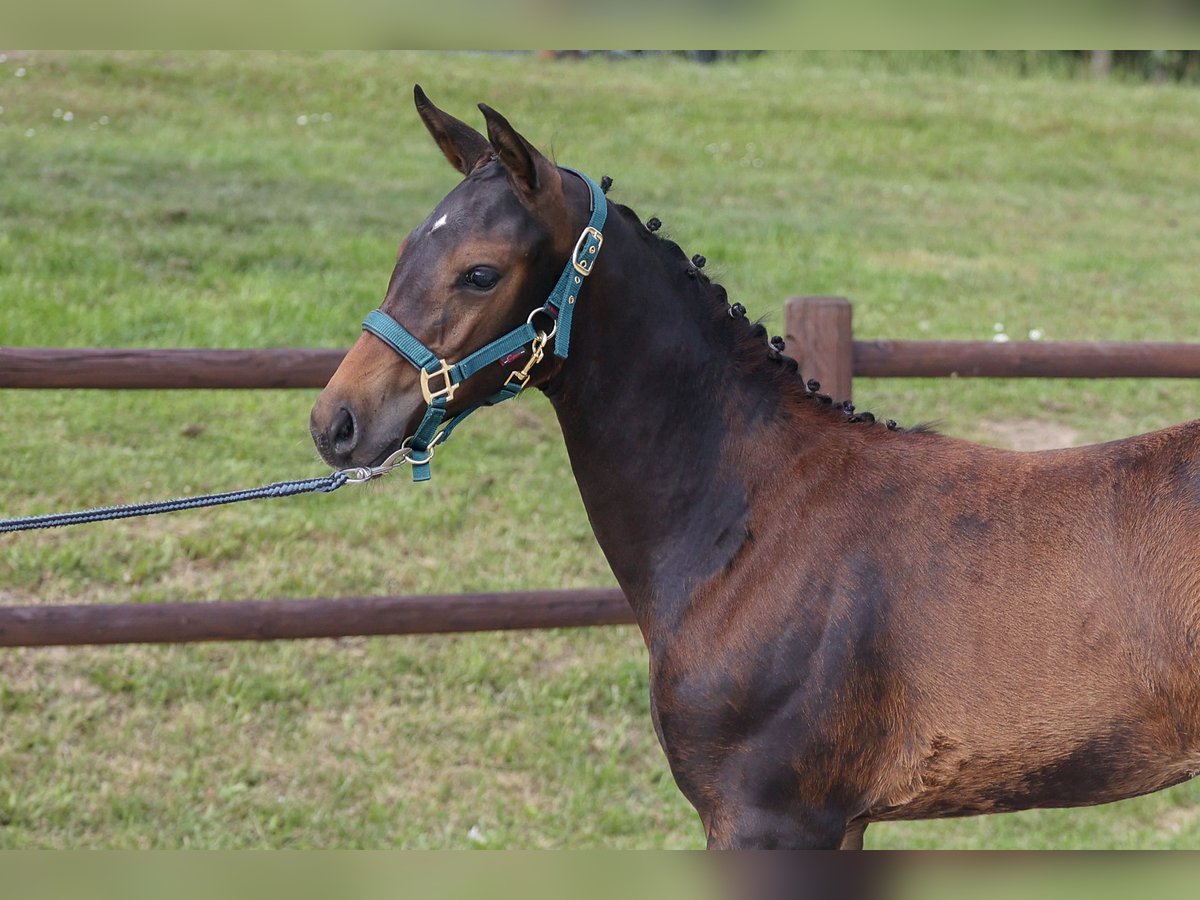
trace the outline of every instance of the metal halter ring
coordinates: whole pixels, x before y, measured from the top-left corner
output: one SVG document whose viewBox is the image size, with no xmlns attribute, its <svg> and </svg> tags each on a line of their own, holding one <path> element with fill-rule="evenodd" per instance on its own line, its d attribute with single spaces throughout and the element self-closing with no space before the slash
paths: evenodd
<svg viewBox="0 0 1200 900">
<path fill-rule="evenodd" d="M 528 325 L 533 325 L 533 320 L 536 315 L 540 313 L 544 314 L 553 322 L 550 331 L 545 333 L 545 341 L 554 337 L 558 329 L 558 323 L 556 318 L 544 307 L 537 307 L 531 311 L 526 321 Z"/>
<path fill-rule="evenodd" d="M 341 470 L 346 477 L 346 483 L 359 484 L 380 477 L 405 464 L 424 464 L 432 460 L 435 449 L 447 434 L 444 430 L 437 433 L 424 451 L 416 450 L 411 446 L 413 436 L 406 437 L 400 447 L 383 460 L 379 465 L 371 467 L 357 467 Z M 423 458 L 413 459 L 413 453 L 423 453 Z"/>
</svg>

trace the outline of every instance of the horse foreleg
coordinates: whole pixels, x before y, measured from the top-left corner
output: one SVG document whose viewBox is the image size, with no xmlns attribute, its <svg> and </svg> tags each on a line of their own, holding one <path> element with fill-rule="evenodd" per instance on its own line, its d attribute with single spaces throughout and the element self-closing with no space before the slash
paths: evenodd
<svg viewBox="0 0 1200 900">
<path fill-rule="evenodd" d="M 864 821 L 856 821 L 850 823 L 847 828 L 839 846 L 839 850 L 862 850 L 864 845 L 864 834 L 868 823 Z"/>
</svg>

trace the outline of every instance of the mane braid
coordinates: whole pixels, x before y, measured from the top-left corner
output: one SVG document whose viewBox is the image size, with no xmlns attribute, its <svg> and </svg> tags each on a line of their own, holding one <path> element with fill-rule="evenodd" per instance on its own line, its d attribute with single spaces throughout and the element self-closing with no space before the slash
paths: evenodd
<svg viewBox="0 0 1200 900">
<path fill-rule="evenodd" d="M 853 404 L 821 393 L 819 383 L 800 375 L 798 361 L 784 354 L 785 343 L 781 337 L 770 337 L 762 319 L 750 323 L 739 309 L 732 316 L 726 288 L 710 280 L 702 270 L 707 261 L 704 256 L 697 255 L 690 258 L 676 242 L 659 233 L 661 222 L 653 217 L 645 226 L 632 208 L 610 201 L 610 205 L 635 226 L 634 231 L 657 252 L 682 263 L 685 274 L 700 286 L 714 315 L 724 328 L 733 328 L 733 355 L 739 369 L 746 374 L 767 379 L 794 402 L 806 404 L 821 411 L 835 421 L 850 424 L 878 425 L 888 430 L 917 434 L 937 433 L 930 425 L 923 423 L 911 428 L 902 428 L 892 419 L 881 420 L 869 412 L 856 412 Z"/>
</svg>

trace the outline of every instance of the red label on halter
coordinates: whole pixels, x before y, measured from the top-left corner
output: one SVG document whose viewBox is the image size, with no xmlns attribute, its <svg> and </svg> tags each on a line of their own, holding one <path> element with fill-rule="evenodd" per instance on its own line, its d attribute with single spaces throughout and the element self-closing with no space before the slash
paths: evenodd
<svg viewBox="0 0 1200 900">
<path fill-rule="evenodd" d="M 527 351 L 525 348 L 521 348 L 500 359 L 500 364 L 506 367 L 516 360 L 519 359 L 525 355 Z"/>
</svg>

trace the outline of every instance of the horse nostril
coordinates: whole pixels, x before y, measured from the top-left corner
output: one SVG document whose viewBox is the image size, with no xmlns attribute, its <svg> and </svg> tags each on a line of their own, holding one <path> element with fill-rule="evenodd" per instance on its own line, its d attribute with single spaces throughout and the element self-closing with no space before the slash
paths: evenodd
<svg viewBox="0 0 1200 900">
<path fill-rule="evenodd" d="M 346 408 L 341 407 L 331 423 L 330 432 L 332 436 L 334 450 L 339 454 L 348 454 L 353 450 L 357 442 L 357 432 L 355 420 L 352 413 Z"/>
</svg>

